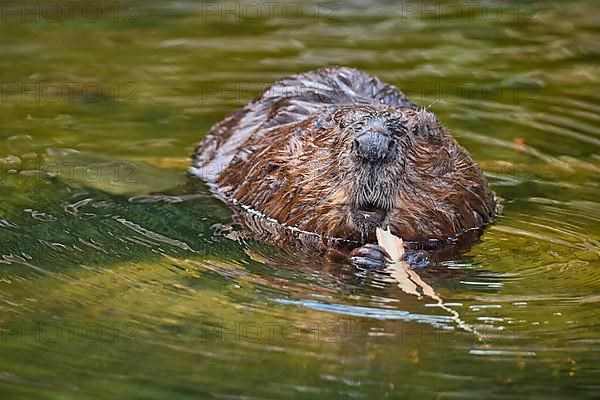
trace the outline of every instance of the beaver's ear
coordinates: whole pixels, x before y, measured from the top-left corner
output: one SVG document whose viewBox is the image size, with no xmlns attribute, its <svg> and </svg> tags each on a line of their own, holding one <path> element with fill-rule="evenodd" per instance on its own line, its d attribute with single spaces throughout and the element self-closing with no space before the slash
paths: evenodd
<svg viewBox="0 0 600 400">
<path fill-rule="evenodd" d="M 423 110 L 416 114 L 416 122 L 411 129 L 411 133 L 414 135 L 425 139 L 432 144 L 437 145 L 442 144 L 444 137 L 444 129 L 438 121 L 434 114 L 423 109 Z"/>
</svg>

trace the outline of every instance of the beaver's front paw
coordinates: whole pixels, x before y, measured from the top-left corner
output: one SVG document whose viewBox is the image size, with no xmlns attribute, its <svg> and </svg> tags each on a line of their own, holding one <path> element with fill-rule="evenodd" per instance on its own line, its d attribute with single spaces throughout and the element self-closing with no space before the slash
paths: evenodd
<svg viewBox="0 0 600 400">
<path fill-rule="evenodd" d="M 358 267 L 365 268 L 380 269 L 385 267 L 392 262 L 389 255 L 384 248 L 376 244 L 367 244 L 354 249 L 350 254 L 349 260 L 354 265 Z"/>
<path fill-rule="evenodd" d="M 429 266 L 430 262 L 429 257 L 429 253 L 423 250 L 407 249 L 403 256 L 403 261 L 404 261 L 414 268 L 417 268 Z"/>
</svg>

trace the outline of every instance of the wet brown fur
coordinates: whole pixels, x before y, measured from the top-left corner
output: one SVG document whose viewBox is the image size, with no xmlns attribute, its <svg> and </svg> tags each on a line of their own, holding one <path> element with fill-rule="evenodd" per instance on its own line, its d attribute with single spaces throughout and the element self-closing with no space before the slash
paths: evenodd
<svg viewBox="0 0 600 400">
<path fill-rule="evenodd" d="M 434 240 L 445 241 L 481 227 L 490 222 L 495 214 L 495 199 L 477 165 L 469 155 L 439 123 L 432 113 L 413 104 L 398 89 L 356 69 L 341 67 L 330 67 L 285 78 L 273 84 L 260 97 L 216 124 L 196 149 L 192 172 L 210 181 L 221 195 L 241 205 L 257 211 L 285 226 L 317 234 L 324 238 L 340 238 L 362 243 L 374 240 L 374 226 L 389 226 L 392 232 L 405 240 L 420 242 Z M 370 165 L 357 161 L 352 145 L 355 137 L 366 129 L 384 130 L 394 138 L 394 157 L 386 163 Z M 381 210 L 381 220 L 363 219 L 363 208 L 368 205 Z"/>
</svg>

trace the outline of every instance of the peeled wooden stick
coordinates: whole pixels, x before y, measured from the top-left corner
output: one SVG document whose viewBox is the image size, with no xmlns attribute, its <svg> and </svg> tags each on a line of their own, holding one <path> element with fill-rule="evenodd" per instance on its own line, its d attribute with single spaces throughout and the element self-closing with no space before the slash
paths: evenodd
<svg viewBox="0 0 600 400">
<path fill-rule="evenodd" d="M 405 293 L 417 296 L 419 299 L 423 296 L 418 290 L 419 287 L 424 295 L 434 300 L 438 306 L 451 314 L 452 318 L 458 326 L 468 332 L 475 334 L 479 340 L 483 339 L 482 335 L 471 326 L 460 319 L 458 312 L 444 305 L 442 298 L 437 295 L 432 287 L 422 280 L 415 270 L 410 267 L 402 258 L 405 251 L 405 247 L 402 239 L 391 233 L 389 229 L 385 230 L 377 228 L 376 233 L 378 244 L 384 248 L 394 263 L 387 268 L 390 274 L 398 283 L 398 287 Z"/>
<path fill-rule="evenodd" d="M 385 249 L 390 256 L 393 262 L 399 262 L 402 258 L 404 254 L 404 245 L 402 239 L 392 234 L 389 229 L 384 230 L 378 227 L 376 230 L 376 234 L 379 245 Z"/>
<path fill-rule="evenodd" d="M 376 233 L 378 244 L 385 249 L 393 262 L 393 264 L 387 267 L 390 274 L 398 283 L 399 288 L 405 293 L 417 296 L 419 299 L 423 296 L 418 292 L 416 283 L 411 280 L 408 273 L 409 266 L 401 260 L 404 254 L 404 245 L 402 239 L 394 235 L 388 230 L 377 228 Z"/>
</svg>

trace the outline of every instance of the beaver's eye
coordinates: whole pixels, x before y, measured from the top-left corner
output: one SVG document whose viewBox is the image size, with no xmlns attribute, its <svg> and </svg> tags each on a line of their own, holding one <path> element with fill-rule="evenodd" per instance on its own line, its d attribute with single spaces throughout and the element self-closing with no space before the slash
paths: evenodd
<svg viewBox="0 0 600 400">
<path fill-rule="evenodd" d="M 388 153 L 391 154 L 394 150 L 396 146 L 396 141 L 394 140 L 390 140 L 388 144 Z"/>
<path fill-rule="evenodd" d="M 364 122 L 360 121 L 362 122 L 357 122 L 352 125 L 352 129 L 357 132 L 360 131 L 362 131 L 364 127 Z"/>
</svg>

